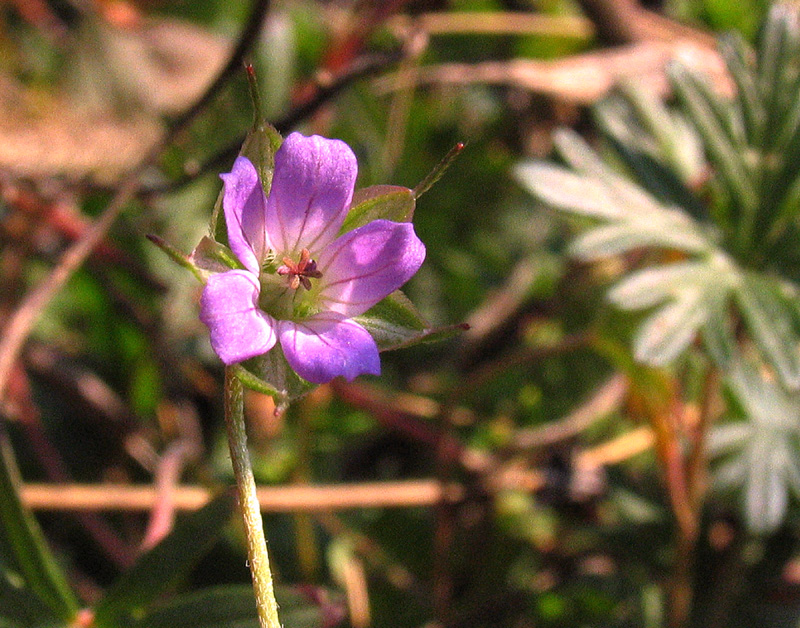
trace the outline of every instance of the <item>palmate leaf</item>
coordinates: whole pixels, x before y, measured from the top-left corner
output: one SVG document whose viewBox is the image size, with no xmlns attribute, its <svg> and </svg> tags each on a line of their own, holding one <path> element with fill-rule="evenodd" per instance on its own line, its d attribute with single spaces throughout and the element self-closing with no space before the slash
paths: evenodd
<svg viewBox="0 0 800 628">
<path fill-rule="evenodd" d="M 758 51 L 752 51 L 738 36 L 728 36 L 721 42 L 721 51 L 737 89 L 735 96 L 731 99 L 715 92 L 704 77 L 694 70 L 675 64 L 670 68 L 670 77 L 674 90 L 690 121 L 701 135 L 709 160 L 711 178 L 708 188 L 714 197 L 717 189 L 723 191 L 724 200 L 713 198 L 712 203 L 720 210 L 718 227 L 723 231 L 727 245 L 743 266 L 760 268 L 783 259 L 784 247 L 780 239 L 796 218 L 800 205 L 797 201 L 800 176 L 800 15 L 796 6 L 777 2 L 772 8 L 762 31 Z"/>
<path fill-rule="evenodd" d="M 736 292 L 737 301 L 752 336 L 784 383 L 792 389 L 800 389 L 800 341 L 798 337 L 798 329 L 791 311 L 792 304 L 781 292 L 780 285 L 772 277 L 764 277 L 748 273 L 744 277 Z"/>
<path fill-rule="evenodd" d="M 588 260 L 626 252 L 633 249 L 645 247 L 659 247 L 691 253 L 700 253 L 712 250 L 710 243 L 689 215 L 680 208 L 664 206 L 646 191 L 609 169 L 577 134 L 565 130 L 559 132 L 555 138 L 559 151 L 577 173 L 555 166 L 538 163 L 521 164 L 516 170 L 517 179 L 533 194 L 548 205 L 573 214 L 604 221 L 574 242 L 571 248 L 571 253 Z"/>
<path fill-rule="evenodd" d="M 734 121 L 733 110 L 729 103 L 722 102 L 713 92 L 704 77 L 679 64 L 672 64 L 669 68 L 669 75 L 674 91 L 703 140 L 708 155 L 718 175 L 718 179 L 727 193 L 726 201 L 734 210 L 731 214 L 731 219 L 737 222 L 744 220 L 754 213 L 758 200 L 753 170 L 746 160 L 748 153 L 742 150 L 742 141 L 744 137 L 744 129 Z"/>
<path fill-rule="evenodd" d="M 655 366 L 665 366 L 681 354 L 696 337 L 701 330 L 706 341 L 723 345 L 715 352 L 722 362 L 731 351 L 723 349 L 728 343 L 727 338 L 718 337 L 726 332 L 728 303 L 739 282 L 739 273 L 730 261 L 721 254 L 698 260 L 650 268 L 635 272 L 622 280 L 609 291 L 609 299 L 621 309 L 639 310 L 661 305 L 644 322 L 637 331 L 634 340 L 634 354 L 637 360 Z"/>
<path fill-rule="evenodd" d="M 594 108 L 594 118 L 616 153 L 643 187 L 665 204 L 683 206 L 694 216 L 701 216 L 706 212 L 689 188 L 703 178 L 706 164 L 700 139 L 694 130 L 680 113 L 668 110 L 665 105 L 647 90 L 633 85 L 626 85 L 620 94 L 611 96 L 600 103 Z"/>
<path fill-rule="evenodd" d="M 800 393 L 790 393 L 753 366 L 737 360 L 728 371 L 727 384 L 735 402 L 732 407 L 738 408 L 740 416 L 731 417 L 732 421 L 713 428 L 710 437 L 710 456 L 715 459 L 714 486 L 720 490 L 740 489 L 743 509 L 748 526 L 753 532 L 768 533 L 781 525 L 786 514 L 790 494 L 800 498 L 800 423 L 796 420 L 800 412 Z"/>
<path fill-rule="evenodd" d="M 670 67 L 670 79 L 684 115 L 673 114 L 653 98 L 630 86 L 597 108 L 596 118 L 619 158 L 637 179 L 636 184 L 611 168 L 574 132 L 558 132 L 555 145 L 569 168 L 539 163 L 522 164 L 516 171 L 519 181 L 545 204 L 576 217 L 584 229 L 570 244 L 568 252 L 588 262 L 637 250 L 660 250 L 682 253 L 683 260 L 632 272 L 609 291 L 610 301 L 620 308 L 634 311 L 652 309 L 635 334 L 632 351 L 638 361 L 663 367 L 683 354 L 696 338 L 722 369 L 736 359 L 742 342 L 752 341 L 785 387 L 800 390 L 800 288 L 796 285 L 800 236 L 800 17 L 798 7 L 780 6 L 772 10 L 764 29 L 758 55 L 735 37 L 728 38 L 721 47 L 739 92 L 732 98 L 720 95 L 702 75 L 677 63 Z M 691 191 L 708 178 L 702 197 Z"/>
</svg>

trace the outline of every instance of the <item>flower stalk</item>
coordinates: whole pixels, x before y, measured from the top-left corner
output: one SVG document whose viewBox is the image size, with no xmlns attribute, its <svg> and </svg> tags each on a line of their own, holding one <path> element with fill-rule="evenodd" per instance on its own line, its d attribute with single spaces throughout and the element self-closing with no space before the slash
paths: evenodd
<svg viewBox="0 0 800 628">
<path fill-rule="evenodd" d="M 256 486 L 248 451 L 243 409 L 243 385 L 229 366 L 225 371 L 224 401 L 226 430 L 237 489 L 238 501 L 244 525 L 248 557 L 248 564 L 251 572 L 260 624 L 262 628 L 281 628 L 280 624 L 262 519 L 256 490 Z"/>
</svg>

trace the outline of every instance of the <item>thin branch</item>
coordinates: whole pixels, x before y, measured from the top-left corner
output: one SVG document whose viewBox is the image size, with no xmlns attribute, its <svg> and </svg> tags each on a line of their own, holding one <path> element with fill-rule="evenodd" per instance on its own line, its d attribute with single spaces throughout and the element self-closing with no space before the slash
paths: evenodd
<svg viewBox="0 0 800 628">
<path fill-rule="evenodd" d="M 483 84 L 513 87 L 578 105 L 590 105 L 607 95 L 612 88 L 625 81 L 635 81 L 660 94 L 669 94 L 669 84 L 664 71 L 668 63 L 676 58 L 690 67 L 709 75 L 716 89 L 725 94 L 733 93 L 732 83 L 716 50 L 690 39 L 677 39 L 673 41 L 648 40 L 610 49 L 604 49 L 552 60 L 528 59 L 514 59 L 506 61 L 488 61 L 476 63 L 449 63 L 422 67 L 413 78 L 413 85 L 409 85 L 409 78 L 397 73 L 389 74 L 373 81 L 373 87 L 379 95 L 420 85 L 463 85 Z"/>
<path fill-rule="evenodd" d="M 458 501 L 463 495 L 462 489 L 456 485 L 444 487 L 434 480 L 406 481 L 350 484 L 260 487 L 257 492 L 262 512 L 331 511 L 372 507 L 392 508 L 428 506 L 444 501 Z M 117 485 L 51 484 L 28 483 L 21 487 L 22 501 L 31 509 L 54 511 L 136 511 L 151 510 L 160 498 L 158 490 L 152 486 Z M 177 510 L 195 510 L 207 503 L 215 495 L 212 490 L 197 486 L 182 486 L 174 488 L 173 505 Z"/>
<path fill-rule="evenodd" d="M 387 53 L 376 53 L 361 56 L 345 71 L 320 87 L 311 98 L 293 108 L 272 125 L 282 134 L 290 130 L 300 122 L 313 114 L 345 89 L 360 79 L 376 74 L 401 59 L 404 55 L 400 49 Z M 208 158 L 201 164 L 175 180 L 143 187 L 139 193 L 143 197 L 167 193 L 179 189 L 199 177 L 208 173 L 219 171 L 230 165 L 239 153 L 245 136 L 240 136 Z"/>
<path fill-rule="evenodd" d="M 616 374 L 600 385 L 596 389 L 590 398 L 562 419 L 549 422 L 539 427 L 518 430 L 514 436 L 512 445 L 514 449 L 521 450 L 545 447 L 575 436 L 590 426 L 596 421 L 614 412 L 622 403 L 628 392 L 628 380 L 624 375 Z"/>
<path fill-rule="evenodd" d="M 412 28 L 418 28 L 430 35 L 470 34 L 515 35 L 586 39 L 594 35 L 594 28 L 591 21 L 582 16 L 562 15 L 558 16 L 519 12 L 436 12 L 412 17 L 403 15 L 399 15 L 389 20 L 388 27 L 396 32 L 407 32 Z"/>
<path fill-rule="evenodd" d="M 161 139 L 150 149 L 141 162 L 127 174 L 113 198 L 97 221 L 77 240 L 66 250 L 60 261 L 46 278 L 28 293 L 10 319 L 0 340 L 0 403 L 4 400 L 6 386 L 13 366 L 27 337 L 46 306 L 104 237 L 120 213 L 139 190 L 141 176 L 156 161 L 163 151 L 194 119 L 212 99 L 219 89 L 234 73 L 240 65 L 243 56 L 257 36 L 269 5 L 269 0 L 257 0 L 255 7 L 228 62 L 205 92 L 192 107 L 174 121 Z"/>
</svg>

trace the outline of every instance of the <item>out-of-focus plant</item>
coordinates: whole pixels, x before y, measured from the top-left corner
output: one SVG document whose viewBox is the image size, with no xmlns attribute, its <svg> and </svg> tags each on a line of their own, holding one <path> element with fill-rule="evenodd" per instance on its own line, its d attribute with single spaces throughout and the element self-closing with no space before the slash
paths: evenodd
<svg viewBox="0 0 800 628">
<path fill-rule="evenodd" d="M 520 181 L 541 200 L 582 220 L 585 229 L 569 246 L 571 254 L 587 263 L 623 254 L 627 262 L 623 274 L 607 292 L 608 299 L 616 308 L 644 314 L 634 333 L 632 350 L 636 361 L 655 367 L 675 365 L 695 350 L 709 357 L 714 366 L 726 373 L 731 394 L 743 400 L 767 397 L 776 412 L 758 412 L 752 404 L 742 403 L 745 415 L 756 422 L 781 414 L 776 410 L 800 389 L 800 292 L 798 269 L 800 253 L 800 29 L 796 9 L 777 5 L 769 16 L 756 54 L 735 34 L 722 40 L 721 49 L 737 93 L 732 99 L 718 92 L 705 78 L 677 62 L 670 67 L 670 78 L 679 107 L 674 113 L 646 94 L 632 87 L 597 108 L 597 119 L 616 157 L 628 171 L 628 177 L 591 149 L 575 132 L 564 130 L 556 136 L 556 146 L 567 167 L 544 163 L 526 163 L 516 169 Z M 755 529 L 774 529 L 785 512 L 784 482 L 757 481 L 764 491 L 760 499 L 746 499 L 748 523 Z M 761 469 L 764 474 L 783 474 L 778 465 Z"/>
<path fill-rule="evenodd" d="M 661 412 L 650 412 L 659 453 L 679 530 L 678 551 L 689 565 L 701 518 L 707 449 L 722 460 L 716 475 L 719 488 L 740 489 L 746 524 L 754 532 L 772 532 L 785 520 L 791 495 L 800 497 L 800 276 L 800 17 L 795 6 L 776 5 L 770 12 L 754 51 L 736 34 L 721 39 L 720 47 L 732 84 L 712 86 L 705 77 L 677 62 L 669 67 L 669 79 L 678 105 L 673 111 L 632 85 L 595 108 L 596 119 L 609 149 L 601 156 L 573 131 L 559 131 L 554 142 L 566 166 L 528 162 L 517 167 L 518 180 L 542 202 L 573 217 L 581 232 L 569 245 L 570 254 L 588 263 L 614 258 L 621 262 L 606 297 L 614 308 L 632 313 L 632 358 L 641 365 L 661 369 L 671 383 L 666 389 L 686 391 L 683 402 L 700 408 L 700 423 L 680 425 L 683 414 L 662 397 Z M 620 327 L 597 325 L 600 343 L 613 337 Z"/>
</svg>

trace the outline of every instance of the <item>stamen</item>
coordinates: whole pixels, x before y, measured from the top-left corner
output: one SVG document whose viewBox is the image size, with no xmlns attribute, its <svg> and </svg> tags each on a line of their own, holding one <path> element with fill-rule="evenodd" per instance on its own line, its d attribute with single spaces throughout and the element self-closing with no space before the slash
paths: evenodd
<svg viewBox="0 0 800 628">
<path fill-rule="evenodd" d="M 299 261 L 295 264 L 291 258 L 287 257 L 282 257 L 283 265 L 277 268 L 276 273 L 282 276 L 288 276 L 289 282 L 289 287 L 295 290 L 301 285 L 307 290 L 311 290 L 311 285 L 310 278 L 322 278 L 322 273 L 317 268 L 316 261 L 310 258 L 310 252 L 304 248 L 301 252 Z"/>
</svg>

